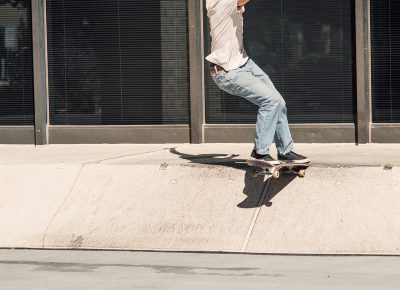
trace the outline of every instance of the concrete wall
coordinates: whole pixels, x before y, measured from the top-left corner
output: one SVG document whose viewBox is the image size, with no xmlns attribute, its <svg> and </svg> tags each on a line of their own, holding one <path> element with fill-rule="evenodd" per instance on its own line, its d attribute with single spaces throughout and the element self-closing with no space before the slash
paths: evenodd
<svg viewBox="0 0 400 290">
<path fill-rule="evenodd" d="M 400 168 L 393 165 L 389 166 L 356 164 L 344 165 L 338 161 L 334 164 L 325 164 L 322 158 L 308 169 L 306 178 L 301 179 L 288 174 L 277 180 L 251 177 L 249 169 L 244 163 L 244 155 L 220 154 L 230 152 L 228 148 L 186 146 L 169 149 L 159 145 L 158 149 L 144 147 L 141 153 L 108 152 L 96 157 L 86 148 L 86 158 L 77 158 L 76 151 L 57 155 L 57 151 L 40 156 L 30 164 L 24 163 L 20 156 L 0 165 L 0 247 L 114 249 L 180 251 L 209 251 L 275 253 L 322 254 L 400 254 L 400 210 Z M 391 163 L 396 165 L 400 160 L 397 155 Z M 326 158 L 332 160 L 327 153 Z"/>
</svg>

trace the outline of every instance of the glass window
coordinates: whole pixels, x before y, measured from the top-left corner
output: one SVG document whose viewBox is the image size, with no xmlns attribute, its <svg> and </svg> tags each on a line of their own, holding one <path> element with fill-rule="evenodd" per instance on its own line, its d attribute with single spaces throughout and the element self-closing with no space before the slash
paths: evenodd
<svg viewBox="0 0 400 290">
<path fill-rule="evenodd" d="M 275 86 L 286 100 L 288 111 L 288 118 L 291 123 L 353 123 L 355 114 L 354 109 L 353 64 L 353 1 L 348 0 L 273 0 L 268 1 L 253 1 L 246 5 L 246 11 L 244 15 L 244 36 L 245 48 L 250 57 L 268 74 Z M 206 65 L 206 123 L 252 123 L 256 121 L 257 107 L 243 100 L 220 91 L 210 78 Z M 205 43 L 206 55 L 210 50 L 210 43 L 208 19 L 205 15 Z"/>
<path fill-rule="evenodd" d="M 145 125 L 168 124 L 187 124 L 189 119 L 188 41 L 187 16 L 187 4 L 185 0 L 141 1 L 103 0 L 86 1 L 72 0 L 47 0 L 50 121 L 54 125 Z"/>
<path fill-rule="evenodd" d="M 397 0 L 371 0 L 371 44 L 372 78 L 372 118 L 374 123 L 385 123 L 400 122 L 400 16 L 400 2 Z"/>
<path fill-rule="evenodd" d="M 12 0 L 0 1 L 0 125 L 34 125 L 32 65 L 32 46 L 30 1 Z"/>
</svg>

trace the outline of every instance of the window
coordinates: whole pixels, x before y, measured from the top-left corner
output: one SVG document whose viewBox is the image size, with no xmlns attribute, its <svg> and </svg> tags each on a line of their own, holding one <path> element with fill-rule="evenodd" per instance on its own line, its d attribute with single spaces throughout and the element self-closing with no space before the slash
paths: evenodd
<svg viewBox="0 0 400 290">
<path fill-rule="evenodd" d="M 31 23 L 31 5 L 30 1 L 25 1 L 10 0 L 6 1 L 0 1 L 0 125 L 34 125 L 32 64 L 32 46 Z"/>
<path fill-rule="evenodd" d="M 400 19 L 398 15 L 400 15 L 400 2 L 392 0 L 371 0 L 371 31 L 372 91 L 372 118 L 374 123 L 385 123 L 400 122 Z"/>
<path fill-rule="evenodd" d="M 137 1 L 107 0 L 81 1 L 75 0 L 47 0 L 49 79 L 50 119 L 51 125 L 146 125 L 169 124 L 187 124 L 189 119 L 188 39 L 187 16 L 187 4 L 185 0 L 142 1 L 139 6 Z"/>
<path fill-rule="evenodd" d="M 268 74 L 275 86 L 286 100 L 289 123 L 354 123 L 355 110 L 354 101 L 353 74 L 353 1 L 347 0 L 325 0 L 322 5 L 320 0 L 273 0 L 250 2 L 246 7 L 244 15 L 244 34 L 245 48 L 250 57 Z M 206 121 L 211 124 L 232 123 L 255 123 L 257 107 L 243 100 L 220 91 L 210 78 L 206 65 Z M 210 42 L 208 20 L 205 15 L 205 38 L 206 56 L 209 52 Z"/>
</svg>

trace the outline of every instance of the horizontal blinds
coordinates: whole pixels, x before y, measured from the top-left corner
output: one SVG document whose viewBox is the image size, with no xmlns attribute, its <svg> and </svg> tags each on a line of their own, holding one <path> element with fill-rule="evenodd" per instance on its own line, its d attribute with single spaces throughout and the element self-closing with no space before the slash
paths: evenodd
<svg viewBox="0 0 400 290">
<path fill-rule="evenodd" d="M 0 1 L 0 125 L 34 125 L 34 120 L 33 97 L 32 56 L 31 1 L 22 1 Z"/>
<path fill-rule="evenodd" d="M 133 125 L 184 124 L 188 123 L 189 100 L 187 7 L 186 0 L 143 1 L 105 0 L 82 1 L 74 0 L 47 0 L 50 117 L 51 125 Z"/>
<path fill-rule="evenodd" d="M 247 4 L 244 16 L 244 33 L 245 49 L 249 55 L 269 76 L 286 101 L 288 109 L 288 118 L 291 123 L 317 123 L 321 122 L 338 123 L 354 122 L 354 104 L 352 55 L 353 51 L 353 31 L 352 27 L 353 1 L 349 0 L 325 0 L 322 5 L 320 0 L 273 0 L 269 1 L 252 1 Z M 257 107 L 243 100 L 220 91 L 210 77 L 206 67 L 206 119 L 208 123 L 251 123 L 256 121 Z M 210 42 L 208 20 L 205 15 L 206 54 L 210 53 Z"/>
<path fill-rule="evenodd" d="M 371 44 L 372 102 L 372 114 L 373 122 L 379 123 L 386 122 L 400 122 L 400 16 L 400 2 L 397 0 L 371 0 Z"/>
</svg>

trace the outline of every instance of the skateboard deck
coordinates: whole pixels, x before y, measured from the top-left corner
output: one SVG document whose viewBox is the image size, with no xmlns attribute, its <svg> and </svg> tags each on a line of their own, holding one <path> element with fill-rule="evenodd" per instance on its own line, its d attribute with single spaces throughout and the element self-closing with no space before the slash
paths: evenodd
<svg viewBox="0 0 400 290">
<path fill-rule="evenodd" d="M 253 159 L 249 159 L 245 162 L 250 166 L 253 167 L 252 176 L 256 177 L 260 175 L 272 175 L 273 178 L 280 178 L 281 174 L 290 173 L 298 175 L 300 177 L 305 177 L 305 170 L 310 166 L 310 162 L 305 163 L 291 162 L 281 162 L 280 164 L 272 165 L 264 161 Z"/>
</svg>

